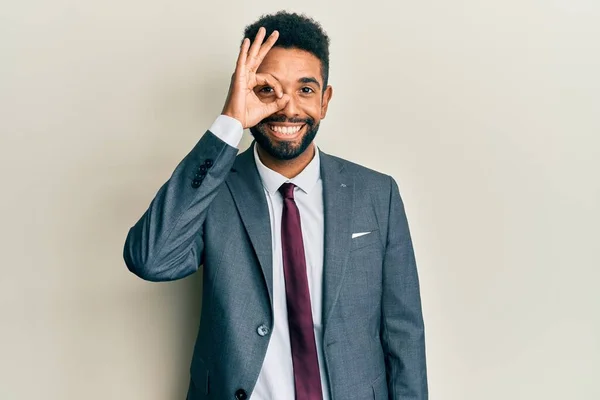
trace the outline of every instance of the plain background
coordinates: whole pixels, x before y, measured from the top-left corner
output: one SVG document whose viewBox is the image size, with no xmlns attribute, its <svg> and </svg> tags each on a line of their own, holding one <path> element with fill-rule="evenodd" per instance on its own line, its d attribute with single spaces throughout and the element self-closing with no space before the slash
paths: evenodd
<svg viewBox="0 0 600 400">
<path fill-rule="evenodd" d="M 324 150 L 394 176 L 399 183 L 411 225 L 421 279 L 432 400 L 600 399 L 600 348 L 600 227 L 600 2 L 595 0 L 411 1 L 304 1 L 218 2 L 150 0 L 31 1 L 5 1 L 0 14 L 0 93 L 1 159 L 0 398 L 4 400 L 183 399 L 187 388 L 189 364 L 199 320 L 201 273 L 174 283 L 151 284 L 128 273 L 121 256 L 126 233 L 147 207 L 154 194 L 221 111 L 244 27 L 262 14 L 283 9 L 305 12 L 321 21 L 331 38 L 331 80 L 335 95 L 316 141 Z"/>
</svg>

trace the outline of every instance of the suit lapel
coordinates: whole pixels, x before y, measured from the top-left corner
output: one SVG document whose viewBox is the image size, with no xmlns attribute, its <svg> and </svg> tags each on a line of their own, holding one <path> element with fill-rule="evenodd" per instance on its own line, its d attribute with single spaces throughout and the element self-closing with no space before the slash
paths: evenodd
<svg viewBox="0 0 600 400">
<path fill-rule="evenodd" d="M 259 174 L 254 160 L 253 145 L 237 157 L 232 170 L 226 181 L 233 198 L 258 259 L 268 291 L 271 305 L 272 307 L 273 295 L 272 246 L 270 218 L 268 208 Z"/>
<path fill-rule="evenodd" d="M 324 331 L 341 288 L 351 244 L 351 235 L 354 188 L 353 177 L 346 173 L 344 166 L 336 159 L 320 151 L 321 173 L 323 184 L 324 222 L 323 310 L 322 308 Z M 260 178 L 255 163 L 252 146 L 238 156 L 226 181 L 258 259 L 268 291 L 271 304 L 273 300 L 272 239 L 269 213 Z"/>
<path fill-rule="evenodd" d="M 323 309 L 323 323 L 325 332 L 331 312 L 340 292 L 351 244 L 351 235 L 354 188 L 353 177 L 346 173 L 343 164 L 336 159 L 320 151 L 321 157 L 321 175 L 323 183 L 324 211 L 324 229 L 325 233 L 324 242 Z"/>
</svg>

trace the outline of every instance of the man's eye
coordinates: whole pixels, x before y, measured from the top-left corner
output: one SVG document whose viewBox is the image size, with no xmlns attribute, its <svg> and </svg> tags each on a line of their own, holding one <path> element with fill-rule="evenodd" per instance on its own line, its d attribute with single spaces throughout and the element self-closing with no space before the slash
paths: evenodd
<svg viewBox="0 0 600 400">
<path fill-rule="evenodd" d="M 315 91 L 312 88 L 308 87 L 304 87 L 301 89 L 302 93 L 307 94 L 312 93 Z"/>
<path fill-rule="evenodd" d="M 264 87 L 260 89 L 261 94 L 262 93 L 267 93 L 265 94 L 271 93 L 275 90 L 271 87 L 267 87 L 269 86 L 265 87 Z"/>
</svg>

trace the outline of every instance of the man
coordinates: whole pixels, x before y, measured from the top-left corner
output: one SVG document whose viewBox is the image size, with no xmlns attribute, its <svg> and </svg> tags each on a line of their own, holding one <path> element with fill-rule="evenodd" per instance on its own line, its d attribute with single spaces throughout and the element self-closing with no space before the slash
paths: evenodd
<svg viewBox="0 0 600 400">
<path fill-rule="evenodd" d="M 329 39 L 318 23 L 304 16 L 282 12 L 266 16 L 247 27 L 223 111 L 162 187 L 140 220 L 130 230 L 124 247 L 124 258 L 130 271 L 149 281 L 178 280 L 204 267 L 201 322 L 192 360 L 188 399 L 317 400 L 428 399 L 423 324 L 417 272 L 407 220 L 396 182 L 390 177 L 323 153 L 312 143 L 333 93 L 328 81 Z M 237 156 L 243 128 L 249 128 L 255 140 L 248 150 Z"/>
</svg>

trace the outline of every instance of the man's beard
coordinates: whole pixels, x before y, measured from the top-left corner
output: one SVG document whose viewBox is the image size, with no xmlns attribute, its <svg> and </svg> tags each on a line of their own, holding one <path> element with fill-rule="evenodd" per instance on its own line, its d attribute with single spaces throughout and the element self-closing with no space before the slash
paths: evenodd
<svg viewBox="0 0 600 400">
<path fill-rule="evenodd" d="M 276 159 L 283 160 L 290 160 L 296 158 L 305 151 L 315 138 L 319 128 L 319 124 L 315 124 L 315 120 L 309 117 L 304 119 L 296 118 L 287 119 L 283 114 L 278 116 L 274 115 L 263 120 L 253 127 L 249 129 L 256 141 L 268 154 Z M 302 137 L 299 145 L 289 141 L 273 141 L 267 132 L 269 123 L 284 123 L 282 122 L 293 123 L 304 123 L 306 126 L 306 131 Z"/>
</svg>

